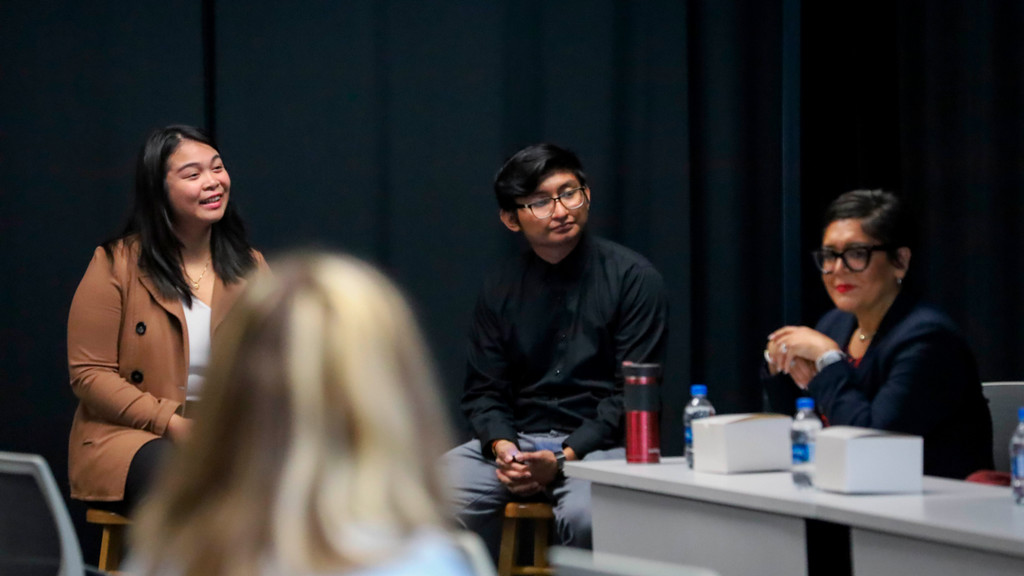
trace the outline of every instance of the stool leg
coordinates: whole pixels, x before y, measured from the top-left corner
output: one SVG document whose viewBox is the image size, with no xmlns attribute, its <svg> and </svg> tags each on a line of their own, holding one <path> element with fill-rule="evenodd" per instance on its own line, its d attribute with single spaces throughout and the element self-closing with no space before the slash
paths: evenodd
<svg viewBox="0 0 1024 576">
<path fill-rule="evenodd" d="M 547 551 L 549 543 L 549 531 L 550 521 L 541 519 L 534 523 L 533 563 L 534 567 L 543 568 L 548 566 L 548 556 Z"/>
<path fill-rule="evenodd" d="M 109 571 L 108 561 L 110 542 L 110 529 L 106 525 L 102 530 L 102 534 L 101 545 L 98 563 L 98 568 L 103 571 Z"/>
<path fill-rule="evenodd" d="M 500 546 L 498 564 L 498 576 L 511 576 L 518 551 L 517 533 L 518 527 L 518 521 L 514 518 L 505 518 L 503 522 L 501 543 Z"/>
<path fill-rule="evenodd" d="M 103 527 L 100 554 L 98 568 L 103 571 L 111 572 L 119 569 L 121 560 L 124 530 L 124 526 L 118 525 L 112 525 Z"/>
</svg>

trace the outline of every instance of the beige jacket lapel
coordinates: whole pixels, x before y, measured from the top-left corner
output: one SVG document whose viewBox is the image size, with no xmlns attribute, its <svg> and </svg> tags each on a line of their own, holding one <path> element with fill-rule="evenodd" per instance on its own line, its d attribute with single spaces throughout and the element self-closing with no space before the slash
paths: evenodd
<svg viewBox="0 0 1024 576">
<path fill-rule="evenodd" d="M 189 353 L 188 331 L 184 315 L 183 305 L 180 299 L 167 297 L 160 291 L 145 271 L 140 272 L 139 281 L 149 293 L 153 301 L 163 308 L 177 320 L 183 341 L 184 359 L 184 374 L 188 374 L 188 368 L 190 360 Z"/>
</svg>

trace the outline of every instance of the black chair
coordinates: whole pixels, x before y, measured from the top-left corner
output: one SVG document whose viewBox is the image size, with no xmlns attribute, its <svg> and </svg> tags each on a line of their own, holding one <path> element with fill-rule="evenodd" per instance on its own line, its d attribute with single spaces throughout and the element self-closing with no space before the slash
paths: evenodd
<svg viewBox="0 0 1024 576">
<path fill-rule="evenodd" d="M 78 576 L 85 574 L 79 542 L 64 501 L 46 461 L 38 455 L 0 452 L 0 499 L 3 508 L 0 512 L 0 574 Z"/>
<path fill-rule="evenodd" d="M 1017 410 L 1024 405 L 1024 382 L 988 382 L 983 384 L 983 393 L 988 401 L 993 424 L 993 450 L 995 469 L 1001 472 L 1010 472 L 1009 451 L 1010 440 L 1018 424 Z"/>
</svg>

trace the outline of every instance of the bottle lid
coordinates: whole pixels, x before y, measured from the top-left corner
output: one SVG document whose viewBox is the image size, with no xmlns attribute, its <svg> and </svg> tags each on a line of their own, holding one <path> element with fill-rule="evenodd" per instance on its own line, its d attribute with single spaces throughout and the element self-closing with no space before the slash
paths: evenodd
<svg viewBox="0 0 1024 576">
<path fill-rule="evenodd" d="M 625 361 L 622 364 L 623 375 L 627 377 L 639 377 L 658 378 L 661 374 L 661 365 L 656 363 L 637 363 Z"/>
<path fill-rule="evenodd" d="M 796 404 L 797 410 L 801 410 L 808 409 L 813 410 L 815 407 L 815 402 L 813 398 L 807 397 L 801 397 L 797 399 Z"/>
<path fill-rule="evenodd" d="M 707 386 L 703 384 L 692 384 L 690 391 L 692 396 L 707 396 Z"/>
<path fill-rule="evenodd" d="M 1018 420 L 1024 422 L 1024 406 L 1022 406 L 1018 408 Z"/>
</svg>

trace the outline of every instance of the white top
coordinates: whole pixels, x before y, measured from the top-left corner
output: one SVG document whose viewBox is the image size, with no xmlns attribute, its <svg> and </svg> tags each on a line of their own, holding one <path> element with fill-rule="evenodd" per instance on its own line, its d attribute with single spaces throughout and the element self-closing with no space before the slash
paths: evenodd
<svg viewBox="0 0 1024 576">
<path fill-rule="evenodd" d="M 193 402 L 200 400 L 206 370 L 209 362 L 211 338 L 211 307 L 197 298 L 193 297 L 191 309 L 183 300 L 183 307 L 188 333 L 188 353 L 189 361 L 186 394 L 186 401 Z"/>
</svg>

